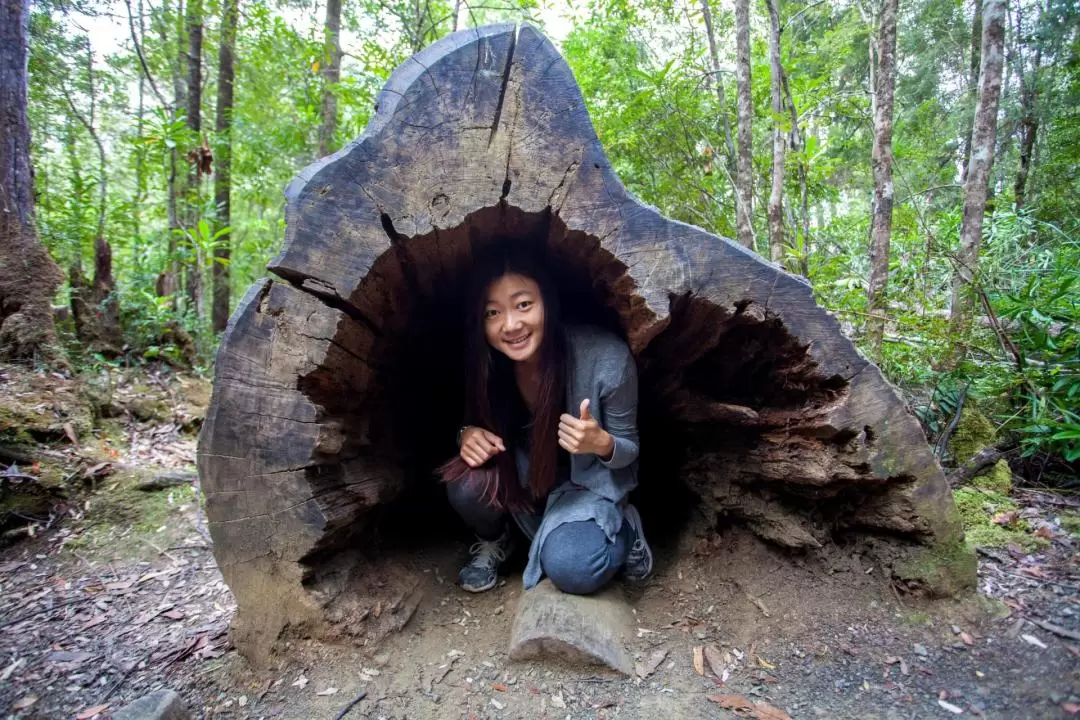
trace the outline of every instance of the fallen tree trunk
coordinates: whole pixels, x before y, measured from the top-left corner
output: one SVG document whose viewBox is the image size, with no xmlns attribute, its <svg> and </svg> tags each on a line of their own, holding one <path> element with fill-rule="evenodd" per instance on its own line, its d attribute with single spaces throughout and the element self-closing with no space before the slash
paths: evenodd
<svg viewBox="0 0 1080 720">
<path fill-rule="evenodd" d="M 786 547 L 812 549 L 845 532 L 880 533 L 894 549 L 893 574 L 934 593 L 971 585 L 975 572 L 945 480 L 915 420 L 877 368 L 858 355 L 832 316 L 814 303 L 809 285 L 726 239 L 666 218 L 627 193 L 604 155 L 571 72 L 550 42 L 530 26 L 500 25 L 453 33 L 400 66 L 378 98 L 376 115 L 360 140 L 304 170 L 288 189 L 286 246 L 269 267 L 277 277 L 257 282 L 238 305 L 219 349 L 213 399 L 200 439 L 199 466 L 218 563 L 239 604 L 233 641 L 250 659 L 262 660 L 286 624 L 330 633 L 346 616 L 325 610 L 342 593 L 344 571 L 331 569 L 342 548 L 364 544 L 367 531 L 401 491 L 431 480 L 431 469 L 451 454 L 461 414 L 462 291 L 472 249 L 503 238 L 546 244 L 572 320 L 600 323 L 625 334 L 638 360 L 641 380 L 642 493 L 664 496 L 681 481 L 709 511 L 744 523 L 762 537 Z M 407 623 L 415 587 L 401 582 L 391 623 Z"/>
</svg>

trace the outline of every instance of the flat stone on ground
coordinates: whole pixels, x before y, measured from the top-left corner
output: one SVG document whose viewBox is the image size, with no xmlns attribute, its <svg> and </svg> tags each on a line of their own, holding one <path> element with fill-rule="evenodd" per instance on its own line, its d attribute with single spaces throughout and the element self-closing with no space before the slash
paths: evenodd
<svg viewBox="0 0 1080 720">
<path fill-rule="evenodd" d="M 191 717 L 186 706 L 180 696 L 174 691 L 167 689 L 162 689 L 142 697 L 117 711 L 113 716 L 113 720 L 190 720 Z"/>
<path fill-rule="evenodd" d="M 605 666 L 627 675 L 633 674 L 633 661 L 626 648 L 633 635 L 634 618 L 620 589 L 613 585 L 601 593 L 591 596 L 570 595 L 559 591 L 547 578 L 521 597 L 513 627 L 509 655 L 512 660 L 523 660 L 547 656 L 555 656 L 574 663 Z"/>
</svg>

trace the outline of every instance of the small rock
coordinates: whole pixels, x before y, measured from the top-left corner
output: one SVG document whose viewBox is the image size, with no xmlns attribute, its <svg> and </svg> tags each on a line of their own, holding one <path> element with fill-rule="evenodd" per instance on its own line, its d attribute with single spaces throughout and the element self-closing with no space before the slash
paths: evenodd
<svg viewBox="0 0 1080 720">
<path fill-rule="evenodd" d="M 928 657 L 928 651 L 926 647 L 921 644 L 915 643 L 912 647 L 914 653 L 921 657 Z"/>
<path fill-rule="evenodd" d="M 1048 648 L 1048 646 L 1040 640 L 1034 636 L 1029 634 L 1021 634 L 1020 637 L 1026 642 L 1039 648 L 1044 650 Z"/>
<path fill-rule="evenodd" d="M 497 710 L 502 710 L 505 708 L 505 704 L 501 702 L 496 699 L 492 698 L 489 703 Z"/>
<path fill-rule="evenodd" d="M 390 658 L 389 654 L 385 653 L 380 653 L 373 656 L 372 661 L 375 666 L 379 667 L 383 667 L 388 664 Z"/>
<path fill-rule="evenodd" d="M 113 720 L 190 720 L 191 716 L 181 697 L 174 691 L 167 689 L 163 689 L 142 697 L 113 714 Z"/>
</svg>

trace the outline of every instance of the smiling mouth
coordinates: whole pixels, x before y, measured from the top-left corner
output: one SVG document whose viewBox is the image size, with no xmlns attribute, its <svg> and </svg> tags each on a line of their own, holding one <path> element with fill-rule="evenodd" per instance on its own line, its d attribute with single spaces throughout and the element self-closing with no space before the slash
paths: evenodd
<svg viewBox="0 0 1080 720">
<path fill-rule="evenodd" d="M 529 333 L 519 338 L 504 340 L 505 344 L 509 346 L 512 349 L 519 349 L 523 348 L 531 337 L 533 333 Z"/>
</svg>

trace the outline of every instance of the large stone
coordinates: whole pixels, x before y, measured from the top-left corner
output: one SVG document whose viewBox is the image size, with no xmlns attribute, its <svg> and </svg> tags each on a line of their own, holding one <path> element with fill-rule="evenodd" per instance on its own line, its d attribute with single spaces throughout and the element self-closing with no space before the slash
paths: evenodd
<svg viewBox="0 0 1080 720">
<path fill-rule="evenodd" d="M 190 720 L 191 716 L 186 706 L 181 698 L 176 692 L 169 689 L 161 689 L 143 697 L 122 708 L 113 715 L 113 720 Z"/>
<path fill-rule="evenodd" d="M 613 585 L 603 592 L 592 596 L 571 595 L 560 591 L 546 578 L 533 589 L 525 593 L 520 600 L 512 632 L 509 655 L 512 660 L 523 660 L 547 656 L 553 656 L 575 663 L 606 666 L 627 675 L 633 674 L 633 661 L 626 647 L 632 637 L 634 624 L 633 616 L 619 588 Z"/>
</svg>

